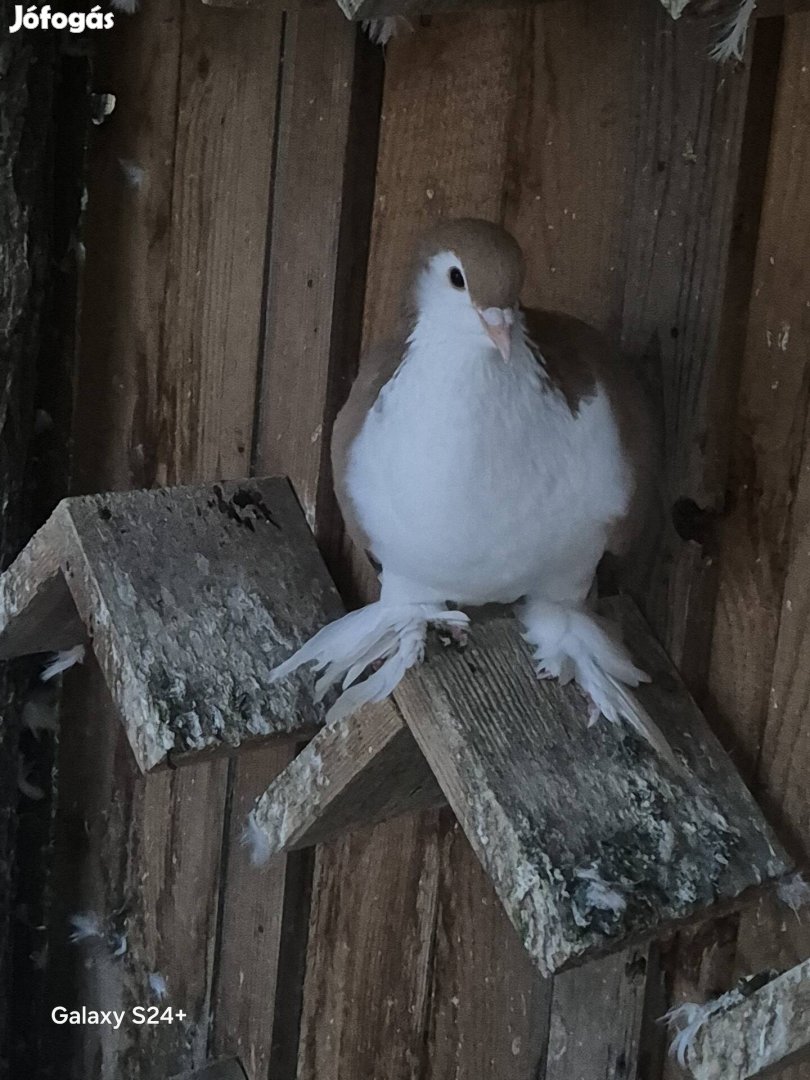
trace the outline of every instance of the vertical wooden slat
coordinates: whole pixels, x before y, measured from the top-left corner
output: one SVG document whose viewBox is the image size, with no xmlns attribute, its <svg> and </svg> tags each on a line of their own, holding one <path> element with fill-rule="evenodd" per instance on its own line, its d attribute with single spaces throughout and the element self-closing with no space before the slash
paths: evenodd
<svg viewBox="0 0 810 1080">
<path fill-rule="evenodd" d="M 334 499 L 323 475 L 341 371 L 351 370 L 359 336 L 378 113 L 379 58 L 332 4 L 315 4 L 288 13 L 284 19 L 283 62 L 277 85 L 279 115 L 273 166 L 268 262 L 262 306 L 261 366 L 252 468 L 261 472 L 288 475 L 324 548 L 337 534 Z M 257 871 L 238 842 L 254 800 L 290 759 L 292 748 L 272 748 L 241 756 L 232 764 L 229 819 L 224 847 L 224 890 L 212 1051 L 238 1054 L 251 1080 L 292 1078 L 295 1068 L 311 867 L 309 856 L 297 854 Z"/>
<path fill-rule="evenodd" d="M 754 773 L 766 717 L 789 552 L 791 513 L 804 445 L 804 427 L 810 392 L 807 358 L 808 328 L 806 252 L 810 236 L 810 209 L 807 198 L 810 140 L 802 118 L 810 96 L 806 71 L 809 30 L 806 16 L 794 16 L 787 20 L 765 196 L 751 298 L 732 451 L 728 509 L 722 526 L 719 589 L 716 609 L 709 685 L 719 715 L 733 728 L 734 743 L 742 747 L 748 773 Z"/>
<path fill-rule="evenodd" d="M 806 780 L 810 740 L 808 736 L 807 630 L 810 613 L 807 606 L 810 541 L 810 281 L 806 255 L 810 241 L 810 137 L 806 121 L 810 98 L 810 17 L 805 13 L 786 18 L 765 196 L 758 245 L 732 457 L 730 511 L 722 533 L 720 588 L 715 618 L 710 687 L 720 715 L 740 746 L 757 794 L 803 865 L 810 859 L 807 840 L 810 809 Z M 810 930 L 805 909 L 795 914 L 775 898 L 767 898 L 742 914 L 737 945 L 736 972 L 749 973 L 769 966 L 788 967 L 810 954 Z M 788 1080 L 807 1080 L 810 1065 L 793 1065 L 778 1074 Z"/>
<path fill-rule="evenodd" d="M 217 12 L 190 1 L 185 7 L 157 2 L 128 24 L 100 85 L 118 95 L 110 128 L 101 128 L 91 184 L 82 347 L 76 406 L 77 487 L 82 490 L 241 475 L 250 462 L 258 353 L 280 19 L 270 14 Z M 104 945 L 95 950 L 93 967 L 82 967 L 86 946 L 65 946 L 65 910 L 54 929 L 55 949 L 78 978 L 75 1001 L 132 1004 L 150 1001 L 149 973 L 158 972 L 167 979 L 170 1002 L 187 1013 L 187 1021 L 144 1030 L 127 1024 L 116 1035 L 82 1032 L 75 1074 L 122 1078 L 171 1073 L 203 1063 L 207 1056 L 220 898 L 220 856 L 228 790 L 228 762 L 202 762 L 178 773 L 138 777 L 96 672 L 90 671 L 68 700 L 75 721 L 61 746 L 59 848 L 67 854 L 61 866 L 68 909 L 92 908 L 127 935 L 127 953 L 116 959 Z"/>
<path fill-rule="evenodd" d="M 530 969 L 522 943 L 504 920 L 501 903 L 479 863 L 470 857 L 468 840 L 448 810 L 439 815 L 439 899 L 431 975 L 431 997 L 424 1075 L 438 1078 L 491 1077 L 498 1080 L 532 1080 L 541 1074 L 549 1035 L 550 984 Z"/>
</svg>

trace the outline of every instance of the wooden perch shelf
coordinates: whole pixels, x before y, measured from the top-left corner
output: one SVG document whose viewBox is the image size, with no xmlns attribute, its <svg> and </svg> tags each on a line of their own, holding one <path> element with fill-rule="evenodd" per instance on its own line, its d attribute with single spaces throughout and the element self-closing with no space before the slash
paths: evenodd
<svg viewBox="0 0 810 1080">
<path fill-rule="evenodd" d="M 435 801 L 431 772 L 456 815 L 529 953 L 545 975 L 659 934 L 717 904 L 731 905 L 752 887 L 785 875 L 790 863 L 673 667 L 631 604 L 615 600 L 608 605 L 610 616 L 621 621 L 633 653 L 654 678 L 640 693 L 645 706 L 664 731 L 684 771 L 675 771 L 630 730 L 604 723 L 587 728 L 587 704 L 575 688 L 536 680 L 527 648 L 512 617 L 500 615 L 475 623 L 470 645 L 463 653 L 435 645 L 424 664 L 410 673 L 394 694 L 395 702 L 425 759 L 420 763 L 392 706 L 374 709 L 319 734 L 258 801 L 255 820 L 275 853 L 336 835 L 342 829 Z"/>
<path fill-rule="evenodd" d="M 324 708 L 313 703 L 311 681 L 269 684 L 269 673 L 280 659 L 343 609 L 288 481 L 276 478 L 236 483 L 98 495 L 65 499 L 0 580 L 0 658 L 67 648 L 88 641 L 103 672 L 141 769 L 149 770 L 171 758 L 174 764 L 190 754 L 236 746 L 246 741 L 273 736 L 309 737 L 323 722 Z"/>
<path fill-rule="evenodd" d="M 411 671 L 392 699 L 319 732 L 325 716 L 308 673 L 271 684 L 271 669 L 343 609 L 297 502 L 285 479 L 224 484 L 66 499 L 0 580 L 0 656 L 67 648 L 89 640 L 142 769 L 262 737 L 314 738 L 259 800 L 253 818 L 272 853 L 305 846 L 404 812 L 449 802 L 530 955 L 544 975 L 655 935 L 717 904 L 732 904 L 752 887 L 787 874 L 789 861 L 667 658 L 631 604 L 613 600 L 607 613 L 622 624 L 630 648 L 654 681 L 639 691 L 644 705 L 663 730 L 679 764 L 667 763 L 630 729 L 603 723 L 587 728 L 587 704 L 577 688 L 536 680 L 528 649 L 511 614 L 489 614 L 475 625 L 471 644 L 463 651 L 432 643 L 425 663 Z"/>
<path fill-rule="evenodd" d="M 810 959 L 764 983 L 754 980 L 728 993 L 707 1007 L 709 1013 L 688 1051 L 688 1063 L 695 1080 L 754 1080 L 810 1059 Z"/>
</svg>

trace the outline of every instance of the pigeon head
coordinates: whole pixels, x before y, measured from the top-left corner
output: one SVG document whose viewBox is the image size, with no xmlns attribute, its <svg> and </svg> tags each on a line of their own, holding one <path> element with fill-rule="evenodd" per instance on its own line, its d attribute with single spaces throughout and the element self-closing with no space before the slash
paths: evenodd
<svg viewBox="0 0 810 1080">
<path fill-rule="evenodd" d="M 459 219 L 443 222 L 425 236 L 418 250 L 414 296 L 417 318 L 428 322 L 434 332 L 478 338 L 488 347 L 494 347 L 504 360 L 509 360 L 511 337 L 524 276 L 524 259 L 518 243 L 507 231 L 493 223 L 477 219 Z"/>
</svg>

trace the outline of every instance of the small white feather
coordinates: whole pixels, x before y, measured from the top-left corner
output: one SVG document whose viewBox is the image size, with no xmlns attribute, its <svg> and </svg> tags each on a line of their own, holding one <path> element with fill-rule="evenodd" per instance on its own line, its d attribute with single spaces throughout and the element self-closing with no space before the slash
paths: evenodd
<svg viewBox="0 0 810 1080">
<path fill-rule="evenodd" d="M 83 662 L 85 657 L 85 645 L 78 645 L 68 649 L 59 651 L 53 654 L 51 659 L 40 675 L 41 681 L 46 682 L 72 667 Z"/>
<path fill-rule="evenodd" d="M 269 861 L 271 854 L 270 841 L 266 834 L 259 825 L 254 811 L 248 816 L 246 826 L 240 838 L 241 845 L 248 849 L 251 865 L 258 867 L 264 865 Z"/>
<path fill-rule="evenodd" d="M 720 998 L 703 1004 L 688 1002 L 672 1008 L 664 1015 L 663 1020 L 678 1030 L 670 1046 L 670 1054 L 675 1057 L 682 1068 L 687 1068 L 689 1053 L 697 1034 L 706 1022 L 718 1009 L 723 1007 L 724 999 Z"/>
<path fill-rule="evenodd" d="M 153 996 L 160 1002 L 164 1001 L 169 995 L 167 979 L 160 972 L 151 972 L 148 977 L 148 985 Z"/>
<path fill-rule="evenodd" d="M 99 916 L 93 911 L 76 914 L 70 917 L 70 925 L 74 928 L 68 940 L 73 944 L 78 944 L 82 942 L 94 939 L 103 939 L 105 935 Z"/>
<path fill-rule="evenodd" d="M 749 25 L 757 5 L 756 0 L 741 0 L 736 11 L 723 27 L 717 39 L 711 48 L 709 54 L 712 59 L 720 63 L 726 62 L 733 59 L 742 60 L 746 43 Z"/>
</svg>

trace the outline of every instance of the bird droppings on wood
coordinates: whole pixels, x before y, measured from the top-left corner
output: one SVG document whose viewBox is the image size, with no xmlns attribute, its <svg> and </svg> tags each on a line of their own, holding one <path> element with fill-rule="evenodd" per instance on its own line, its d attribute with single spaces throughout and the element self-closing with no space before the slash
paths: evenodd
<svg viewBox="0 0 810 1080">
<path fill-rule="evenodd" d="M 780 882 L 777 887 L 777 898 L 792 910 L 796 916 L 800 919 L 800 909 L 810 903 L 810 885 L 799 872 Z"/>
</svg>

